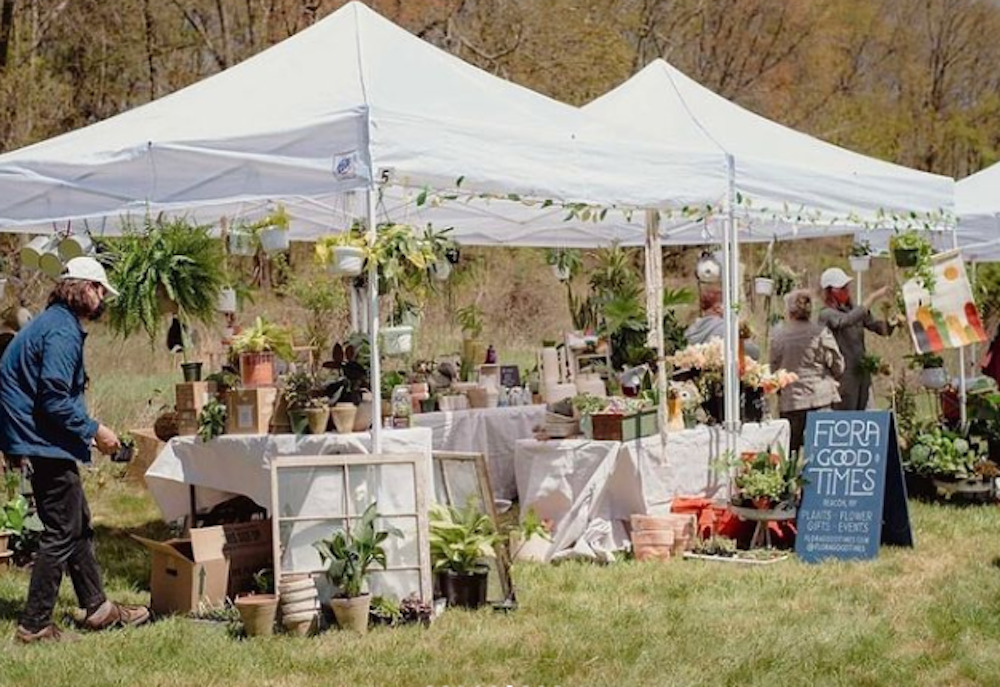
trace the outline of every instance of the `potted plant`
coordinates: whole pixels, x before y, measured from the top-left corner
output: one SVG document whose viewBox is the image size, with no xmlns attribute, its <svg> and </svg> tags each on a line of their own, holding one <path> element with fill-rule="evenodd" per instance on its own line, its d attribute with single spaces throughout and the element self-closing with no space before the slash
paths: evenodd
<svg viewBox="0 0 1000 687">
<path fill-rule="evenodd" d="M 306 410 L 313 396 L 314 381 L 311 374 L 306 371 L 294 371 L 282 377 L 282 397 L 284 401 L 290 428 L 294 434 L 301 435 L 305 433 L 309 426 L 308 416 Z"/>
<path fill-rule="evenodd" d="M 232 354 L 239 356 L 242 386 L 249 388 L 274 384 L 274 355 L 278 356 L 285 360 L 293 360 L 293 349 L 291 332 L 288 328 L 269 322 L 258 316 L 253 325 L 234 337 L 231 347 Z"/>
<path fill-rule="evenodd" d="M 866 353 L 857 361 L 857 371 L 861 374 L 866 374 L 872 376 L 881 374 L 886 375 L 891 373 L 888 363 L 884 361 L 881 357 L 876 354 L 870 353 Z"/>
<path fill-rule="evenodd" d="M 349 277 L 361 275 L 364 268 L 367 251 L 367 243 L 355 226 L 352 229 L 333 235 L 322 238 L 316 242 L 315 249 L 317 260 L 326 267 L 328 273 L 334 276 Z"/>
<path fill-rule="evenodd" d="M 217 297 L 225 281 L 224 258 L 219 242 L 211 237 L 207 226 L 195 226 L 180 218 L 169 220 L 147 218 L 141 230 L 127 225 L 122 237 L 106 242 L 106 251 L 102 256 L 109 269 L 109 278 L 119 292 L 119 296 L 109 302 L 109 326 L 116 335 L 127 337 L 141 330 L 145 331 L 152 342 L 160 330 L 163 314 L 176 314 L 182 334 L 184 363 L 190 366 L 187 356 L 191 345 L 186 332 L 194 321 L 211 324 L 216 316 Z"/>
<path fill-rule="evenodd" d="M 272 636 L 279 600 L 274 591 L 274 577 L 272 569 L 262 569 L 253 575 L 255 591 L 248 594 L 239 595 L 235 598 L 234 603 L 242 621 L 247 635 L 252 637 L 257 636 Z"/>
<path fill-rule="evenodd" d="M 910 229 L 896 234 L 890 238 L 890 249 L 897 266 L 903 268 L 915 268 L 921 259 L 931 256 L 932 248 L 930 243 L 919 230 Z"/>
<path fill-rule="evenodd" d="M 774 256 L 773 244 L 769 244 L 763 261 L 754 281 L 755 293 L 767 297 L 774 295 L 782 296 L 788 293 L 794 288 L 797 277 L 790 267 L 778 260 Z"/>
<path fill-rule="evenodd" d="M 554 276 L 561 282 L 568 282 L 579 272 L 583 264 L 579 251 L 573 249 L 561 248 L 553 249 L 551 248 L 546 250 L 545 256 L 546 262 L 551 268 Z"/>
<path fill-rule="evenodd" d="M 976 437 L 965 437 L 936 426 L 918 434 L 904 461 L 904 467 L 907 471 L 931 478 L 939 493 L 949 498 L 956 493 L 974 495 L 989 494 L 993 493 L 993 482 L 999 471 L 995 463 L 988 459 L 988 449 L 984 441 Z"/>
<path fill-rule="evenodd" d="M 731 454 L 717 462 L 715 469 L 732 475 L 732 485 L 731 506 L 761 510 L 795 510 L 801 494 L 803 458 L 793 453 L 791 458 L 785 456 L 784 450 L 774 452 L 769 450 L 756 452 L 745 452 L 737 459 L 733 459 Z"/>
<path fill-rule="evenodd" d="M 456 311 L 455 316 L 457 322 L 461 328 L 463 336 L 463 361 L 473 366 L 484 362 L 486 349 L 481 337 L 484 327 L 484 313 L 478 304 L 472 303 Z"/>
<path fill-rule="evenodd" d="M 266 255 L 271 256 L 288 250 L 290 246 L 289 234 L 290 218 L 283 204 L 279 203 L 274 211 L 255 225 L 257 229 L 260 245 Z"/>
<path fill-rule="evenodd" d="M 381 406 L 380 410 L 382 418 L 390 417 L 392 413 L 391 401 L 393 392 L 396 387 L 405 384 L 406 380 L 405 376 L 400 371 L 392 370 L 382 374 L 380 382 L 381 400 Z"/>
<path fill-rule="evenodd" d="M 430 534 L 429 538 L 433 568 L 437 574 L 440 588 L 447 600 L 448 605 L 474 609 L 485 605 L 486 601 L 489 568 L 487 562 L 488 557 L 492 555 L 498 537 L 491 517 L 478 511 L 471 505 L 461 510 L 442 504 L 434 504 L 430 511 Z"/>
<path fill-rule="evenodd" d="M 458 250 L 456 242 L 446 235 L 453 229 L 449 228 L 435 232 L 432 225 L 428 224 L 424 232 L 424 240 L 434 257 L 429 267 L 429 271 L 434 280 L 441 281 L 447 281 L 452 271 L 452 267 L 457 261 Z"/>
<path fill-rule="evenodd" d="M 941 356 L 933 353 L 919 353 L 905 356 L 908 360 L 911 369 L 920 369 L 920 383 L 926 388 L 933 390 L 939 390 L 947 386 L 948 382 L 947 372 L 944 368 L 944 361 Z"/>
<path fill-rule="evenodd" d="M 856 273 L 864 273 L 868 271 L 870 267 L 872 249 L 869 241 L 865 240 L 856 240 L 851 247 L 849 255 L 849 262 L 852 270 Z"/>
<path fill-rule="evenodd" d="M 230 227 L 227 233 L 227 244 L 230 255 L 241 257 L 251 257 L 256 254 L 257 244 L 257 240 L 253 226 L 241 223 L 236 223 Z"/>
<path fill-rule="evenodd" d="M 212 373 L 205 377 L 206 382 L 214 383 L 216 387 L 215 397 L 224 402 L 230 390 L 235 389 L 239 386 L 240 380 L 240 376 L 230 369 L 225 368 L 217 372 Z"/>
<path fill-rule="evenodd" d="M 0 510 L 0 553 L 13 549 L 16 555 L 17 551 L 26 552 L 28 548 L 28 541 L 39 534 L 45 529 L 37 513 L 31 513 L 28 501 L 20 492 L 20 472 L 10 471 L 4 477 L 4 500 Z"/>
<path fill-rule="evenodd" d="M 216 437 L 220 436 L 225 432 L 228 410 L 226 405 L 215 398 L 212 398 L 203 406 L 198 416 L 198 424 L 197 435 L 203 442 L 207 442 Z"/>
<path fill-rule="evenodd" d="M 128 463 L 134 459 L 137 455 L 136 440 L 130 433 L 126 432 L 119 435 L 120 447 L 118 451 L 111 458 L 112 462 L 121 463 Z"/>
<path fill-rule="evenodd" d="M 375 501 L 364 512 L 360 520 L 352 529 L 335 531 L 331 538 L 314 542 L 314 546 L 318 551 L 322 562 L 326 567 L 325 573 L 329 581 L 338 591 L 338 595 L 333 597 L 330 602 L 339 626 L 344 629 L 352 629 L 363 634 L 367 630 L 371 597 L 365 589 L 369 569 L 377 562 L 384 570 L 387 566 L 386 552 L 382 544 L 389 536 L 402 537 L 402 532 L 394 527 L 386 525 L 384 530 L 376 530 L 375 521 L 378 516 Z"/>
</svg>

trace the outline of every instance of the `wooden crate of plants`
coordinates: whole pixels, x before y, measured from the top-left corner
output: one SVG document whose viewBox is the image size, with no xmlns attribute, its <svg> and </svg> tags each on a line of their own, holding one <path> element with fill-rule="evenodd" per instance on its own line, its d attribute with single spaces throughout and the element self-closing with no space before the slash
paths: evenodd
<svg viewBox="0 0 1000 687">
<path fill-rule="evenodd" d="M 601 413 L 592 415 L 592 435 L 594 440 L 622 441 L 629 441 L 657 434 L 659 430 L 658 415 L 656 409 L 650 409 L 631 414 L 617 414 Z"/>
</svg>

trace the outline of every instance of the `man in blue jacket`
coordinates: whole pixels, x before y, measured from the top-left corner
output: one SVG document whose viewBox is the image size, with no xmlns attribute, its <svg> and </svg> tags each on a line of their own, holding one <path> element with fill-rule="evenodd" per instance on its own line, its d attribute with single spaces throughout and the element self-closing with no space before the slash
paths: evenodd
<svg viewBox="0 0 1000 687">
<path fill-rule="evenodd" d="M 149 618 L 149 609 L 119 605 L 108 600 L 104 594 L 100 570 L 95 556 L 89 509 L 79 474 L 78 463 L 90 463 L 91 442 L 104 454 L 113 455 L 121 446 L 115 432 L 89 417 L 84 400 L 86 377 L 83 361 L 84 321 L 97 319 L 103 311 L 105 297 L 117 295 L 100 264 L 91 257 L 72 258 L 49 298 L 48 308 L 15 337 L 0 360 L 0 449 L 8 456 L 22 459 L 31 469 L 31 482 L 39 515 L 45 527 L 33 568 L 27 602 L 14 638 L 25 643 L 63 638 L 61 631 L 51 621 L 64 569 L 68 571 L 80 606 L 87 612 L 81 626 L 93 630 L 145 623 Z"/>
</svg>

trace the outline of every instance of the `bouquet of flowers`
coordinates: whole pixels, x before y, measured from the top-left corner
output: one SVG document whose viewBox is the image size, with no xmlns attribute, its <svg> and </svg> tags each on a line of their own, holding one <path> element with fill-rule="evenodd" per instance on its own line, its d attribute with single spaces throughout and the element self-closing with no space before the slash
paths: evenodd
<svg viewBox="0 0 1000 687">
<path fill-rule="evenodd" d="M 797 375 L 784 369 L 779 369 L 772 372 L 768 364 L 764 364 L 746 357 L 743 373 L 741 377 L 741 383 L 748 388 L 761 390 L 765 394 L 772 394 L 798 380 Z"/>
</svg>

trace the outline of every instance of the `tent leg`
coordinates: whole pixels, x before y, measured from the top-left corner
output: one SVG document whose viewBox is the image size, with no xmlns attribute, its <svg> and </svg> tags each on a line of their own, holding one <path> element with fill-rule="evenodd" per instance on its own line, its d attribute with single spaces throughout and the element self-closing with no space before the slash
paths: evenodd
<svg viewBox="0 0 1000 687">
<path fill-rule="evenodd" d="M 739 247 L 735 217 L 735 162 L 732 155 L 726 155 L 728 190 L 725 198 L 724 237 L 723 295 L 725 328 L 724 409 L 724 424 L 726 436 L 726 451 L 734 455 L 738 449 L 737 435 L 740 419 L 739 400 L 740 392 L 739 367 L 739 312 L 740 308 L 739 287 Z"/>
<path fill-rule="evenodd" d="M 960 383 L 960 422 L 962 427 L 965 427 L 967 422 L 967 391 L 965 346 L 960 346 L 958 350 L 959 356 L 960 373 L 959 377 Z M 952 229 L 953 249 L 959 249 L 957 231 L 957 225 Z"/>
<path fill-rule="evenodd" d="M 657 371 L 658 406 L 657 411 L 660 430 L 660 461 L 666 464 L 666 446 L 668 429 L 667 424 L 667 367 L 665 355 L 665 343 L 663 325 L 663 296 L 662 251 L 659 235 L 659 212 L 655 210 L 646 210 L 646 262 L 647 318 L 651 337 L 646 341 L 656 351 Z"/>
<path fill-rule="evenodd" d="M 373 401 L 372 446 L 372 454 L 381 454 L 381 404 L 379 326 L 378 279 L 377 264 L 372 259 L 368 267 L 368 307 L 371 360 L 370 367 L 370 382 Z M 369 246 L 374 246 L 377 234 L 376 211 L 376 191 L 373 187 L 368 190 L 367 197 L 367 216 L 368 240 Z"/>
</svg>

